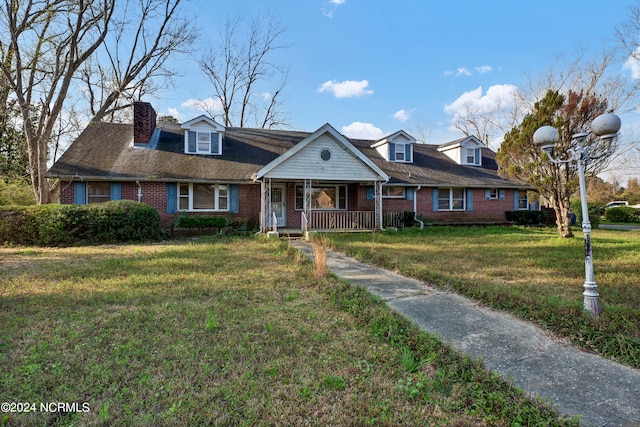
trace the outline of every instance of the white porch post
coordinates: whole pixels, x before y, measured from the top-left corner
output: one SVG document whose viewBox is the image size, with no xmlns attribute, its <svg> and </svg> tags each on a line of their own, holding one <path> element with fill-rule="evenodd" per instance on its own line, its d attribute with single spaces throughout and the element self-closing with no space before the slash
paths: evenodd
<svg viewBox="0 0 640 427">
<path fill-rule="evenodd" d="M 383 229 L 383 223 L 382 200 L 382 181 L 375 181 L 374 184 L 375 213 L 375 229 Z"/>
<path fill-rule="evenodd" d="M 309 179 L 304 179 L 304 204 L 303 208 L 308 224 L 311 224 L 311 217 L 312 195 L 312 190 L 311 192 L 312 185 L 312 181 Z"/>
<path fill-rule="evenodd" d="M 271 216 L 272 212 L 271 205 L 271 178 L 265 178 L 261 183 L 261 229 L 263 233 L 267 231 L 267 229 L 271 224 Z"/>
</svg>

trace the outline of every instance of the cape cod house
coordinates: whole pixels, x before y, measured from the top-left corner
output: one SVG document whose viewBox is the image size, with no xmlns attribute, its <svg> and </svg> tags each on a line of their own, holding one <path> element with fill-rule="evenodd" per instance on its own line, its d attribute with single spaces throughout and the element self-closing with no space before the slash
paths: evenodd
<svg viewBox="0 0 640 427">
<path fill-rule="evenodd" d="M 494 153 L 472 136 L 441 145 L 418 144 L 412 136 L 401 130 L 376 141 L 347 138 L 327 123 L 314 132 L 237 128 L 226 128 L 203 115 L 181 124 L 156 120 L 156 113 L 149 103 L 135 102 L 133 124 L 92 122 L 49 170 L 47 176 L 60 179 L 60 202 L 80 204 L 122 199 L 138 200 L 154 206 L 165 221 L 180 215 L 215 215 L 257 220 L 263 233 L 278 227 L 302 230 L 364 230 L 379 229 L 391 224 L 396 212 L 410 212 L 433 221 L 462 221 L 467 222 L 504 221 L 506 211 L 530 208 L 526 187 L 498 176 Z"/>
</svg>

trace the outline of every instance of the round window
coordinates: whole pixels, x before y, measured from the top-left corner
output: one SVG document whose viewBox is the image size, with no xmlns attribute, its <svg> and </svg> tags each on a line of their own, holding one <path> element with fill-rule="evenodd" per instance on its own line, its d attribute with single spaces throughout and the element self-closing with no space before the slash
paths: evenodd
<svg viewBox="0 0 640 427">
<path fill-rule="evenodd" d="M 325 161 L 327 161 L 331 159 L 331 151 L 328 149 L 323 149 L 320 154 L 321 159 Z"/>
</svg>

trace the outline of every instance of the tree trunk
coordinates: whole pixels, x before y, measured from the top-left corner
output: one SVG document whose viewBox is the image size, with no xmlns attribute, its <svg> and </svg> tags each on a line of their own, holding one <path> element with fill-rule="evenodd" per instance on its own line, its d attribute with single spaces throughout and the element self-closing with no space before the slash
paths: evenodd
<svg viewBox="0 0 640 427">
<path fill-rule="evenodd" d="M 569 216 L 570 208 L 568 204 L 563 202 L 559 200 L 553 207 L 556 217 L 556 223 L 558 232 L 561 237 L 566 238 L 573 237 Z"/>
</svg>

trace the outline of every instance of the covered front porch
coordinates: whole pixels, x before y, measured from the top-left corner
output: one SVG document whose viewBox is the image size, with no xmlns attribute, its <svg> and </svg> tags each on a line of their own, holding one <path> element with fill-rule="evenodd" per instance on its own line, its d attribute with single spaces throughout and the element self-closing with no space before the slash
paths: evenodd
<svg viewBox="0 0 640 427">
<path fill-rule="evenodd" d="M 388 175 L 384 172 L 332 127 L 326 124 L 266 165 L 254 175 L 253 179 L 261 183 L 261 197 L 260 230 L 264 233 L 277 231 L 278 227 L 299 228 L 302 233 L 313 231 L 324 231 L 375 230 L 383 228 L 382 201 L 382 184 L 389 180 Z"/>
<path fill-rule="evenodd" d="M 291 234 L 304 234 L 311 231 L 368 231 L 379 230 L 386 226 L 399 226 L 400 215 L 392 213 L 382 214 L 382 181 L 375 181 L 368 183 L 340 181 L 312 180 L 311 179 L 287 181 L 265 178 L 261 183 L 261 205 L 260 226 L 261 232 L 265 233 L 278 231 Z"/>
</svg>

